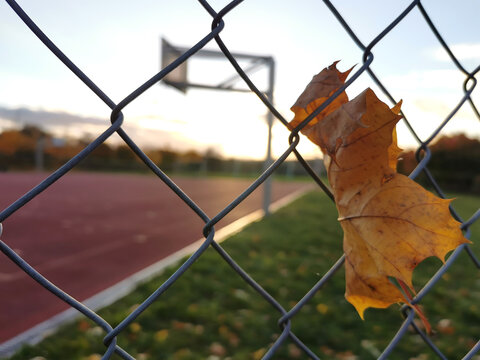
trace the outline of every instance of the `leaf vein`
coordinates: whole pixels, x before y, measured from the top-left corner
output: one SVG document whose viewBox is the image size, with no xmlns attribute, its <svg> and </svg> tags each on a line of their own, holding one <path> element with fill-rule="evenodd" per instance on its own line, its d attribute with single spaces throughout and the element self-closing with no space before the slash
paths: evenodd
<svg viewBox="0 0 480 360">
<path fill-rule="evenodd" d="M 451 236 L 444 234 L 436 232 L 435 231 L 421 226 L 410 220 L 403 218 L 399 218 L 394 216 L 384 215 L 365 215 L 361 214 L 363 215 L 353 215 L 345 217 L 342 217 L 338 218 L 338 222 L 347 221 L 358 220 L 364 218 L 376 218 L 389 219 L 393 220 L 406 222 L 410 224 L 415 227 L 419 228 L 427 232 L 429 232 L 435 235 L 451 238 L 455 239 L 458 237 L 454 235 Z"/>
</svg>

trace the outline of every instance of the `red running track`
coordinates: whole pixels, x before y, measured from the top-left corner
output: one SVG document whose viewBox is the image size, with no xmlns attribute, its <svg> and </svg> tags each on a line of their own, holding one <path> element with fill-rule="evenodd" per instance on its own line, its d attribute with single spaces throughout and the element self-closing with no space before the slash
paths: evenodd
<svg viewBox="0 0 480 360">
<path fill-rule="evenodd" d="M 204 224 L 197 215 L 155 176 L 78 173 L 69 173 L 4 221 L 2 240 L 53 283 L 80 301 L 88 298 L 201 238 Z M 69 307 L 34 281 L 9 260 L 4 254 L 0 253 L 0 343 L 5 341 Z M 211 218 L 225 207 L 251 184 L 251 180 L 225 178 L 206 179 L 177 178 L 173 179 L 201 209 Z M 0 177 L 0 210 L 5 208 L 45 178 L 47 174 L 17 173 L 2 173 Z M 262 207 L 263 191 L 259 188 L 215 226 L 218 229 Z M 277 200 L 297 190 L 311 186 L 309 183 L 273 182 L 272 200 Z"/>
</svg>

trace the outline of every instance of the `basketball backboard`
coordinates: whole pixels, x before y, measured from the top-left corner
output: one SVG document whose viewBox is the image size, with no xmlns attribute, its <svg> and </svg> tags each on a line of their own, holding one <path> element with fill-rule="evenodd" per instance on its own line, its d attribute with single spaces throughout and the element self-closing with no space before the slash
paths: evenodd
<svg viewBox="0 0 480 360">
<path fill-rule="evenodd" d="M 186 61 L 172 71 L 163 78 L 163 81 L 169 85 L 172 86 L 185 93 L 187 89 L 187 63 Z M 173 46 L 167 41 L 163 37 L 161 40 L 161 65 L 163 69 L 178 58 L 182 53 L 180 50 Z"/>
</svg>

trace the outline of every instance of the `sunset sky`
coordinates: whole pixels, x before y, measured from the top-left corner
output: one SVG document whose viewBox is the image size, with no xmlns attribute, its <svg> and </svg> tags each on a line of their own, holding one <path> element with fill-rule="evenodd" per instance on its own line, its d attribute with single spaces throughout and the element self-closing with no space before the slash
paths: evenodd
<svg viewBox="0 0 480 360">
<path fill-rule="evenodd" d="M 160 70 L 160 40 L 162 36 L 174 44 L 189 48 L 210 32 L 211 18 L 197 1 L 190 0 L 164 1 L 143 0 L 135 1 L 115 0 L 74 2 L 55 0 L 36 1 L 29 0 L 18 2 L 50 39 L 112 99 L 117 103 Z M 273 56 L 276 62 L 275 104 L 285 118 L 292 119 L 290 107 L 314 75 L 337 59 L 339 70 L 345 70 L 356 64 L 361 64 L 362 54 L 322 1 L 301 1 L 247 0 L 227 15 L 221 36 L 231 51 Z M 108 127 L 110 110 L 47 49 L 20 20 L 6 3 L 2 1 L 0 8 L 0 127 L 4 129 L 29 123 L 41 126 L 59 136 L 85 136 L 98 134 Z M 265 121 L 266 109 L 254 95 L 221 91 L 190 89 L 186 94 L 160 83 L 150 89 L 125 109 L 125 129 L 141 147 L 169 147 L 180 150 L 192 148 L 202 151 L 211 146 L 226 157 L 264 158 L 266 150 L 267 128 Z M 414 9 L 401 24 L 373 49 L 375 58 L 372 67 L 395 97 L 404 101 L 403 109 L 421 138 L 425 139 L 461 99 L 464 76 L 455 67 L 431 32 L 418 10 Z M 422 2 L 439 30 L 467 70 L 471 70 L 480 64 L 480 2 L 469 0 L 460 1 L 431 0 Z M 367 1 L 342 0 L 332 2 L 366 45 L 408 5 L 410 1 Z M 206 81 L 230 77 L 233 73 L 225 62 L 192 60 L 189 77 Z M 480 123 L 467 103 L 446 129 L 446 133 L 466 132 L 471 137 L 480 137 Z M 288 147 L 288 131 L 277 121 L 274 127 L 274 155 L 279 156 Z M 366 73 L 346 91 L 352 98 L 369 86 L 375 90 L 381 99 L 385 100 Z M 415 146 L 413 138 L 401 123 L 398 130 L 400 146 L 407 147 Z M 319 156 L 320 152 L 304 138 L 299 149 L 308 157 Z M 253 78 L 262 85 L 267 79 L 266 71 L 259 71 Z M 218 12 L 227 1 L 210 1 Z M 473 98 L 480 104 L 480 92 L 476 91 Z M 206 48 L 216 50 L 216 44 L 212 42 Z"/>
</svg>

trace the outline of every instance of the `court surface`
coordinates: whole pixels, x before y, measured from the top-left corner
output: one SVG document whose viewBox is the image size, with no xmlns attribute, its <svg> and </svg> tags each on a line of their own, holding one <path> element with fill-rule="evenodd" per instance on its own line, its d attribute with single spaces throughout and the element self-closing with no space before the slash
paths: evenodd
<svg viewBox="0 0 480 360">
<path fill-rule="evenodd" d="M 203 221 L 155 176 L 122 174 L 72 173 L 66 175 L 33 200 L 4 221 L 2 240 L 6 243 L 49 280 L 77 299 L 82 301 L 201 238 Z M 4 255 L 0 252 L 0 343 L 5 341 L 68 308 L 66 304 L 44 289 L 17 267 Z M 226 206 L 251 184 L 253 180 L 226 178 L 174 178 L 174 180 L 201 209 L 211 218 Z M 45 178 L 47 174 L 17 173 L 0 173 L 0 206 L 2 210 Z M 262 207 L 263 192 L 262 186 L 215 226 L 218 229 Z M 273 182 L 272 197 L 273 202 L 303 188 L 312 187 L 310 182 Z"/>
</svg>

